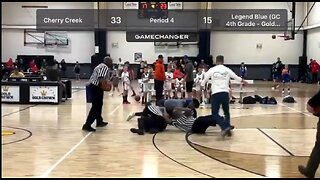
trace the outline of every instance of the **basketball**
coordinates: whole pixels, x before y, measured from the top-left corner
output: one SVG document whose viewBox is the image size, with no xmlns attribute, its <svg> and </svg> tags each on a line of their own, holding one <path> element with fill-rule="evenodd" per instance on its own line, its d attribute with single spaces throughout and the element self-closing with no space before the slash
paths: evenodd
<svg viewBox="0 0 320 180">
<path fill-rule="evenodd" d="M 100 86 L 103 90 L 104 91 L 111 91 L 112 87 L 112 85 L 110 81 L 104 80 L 100 82 Z"/>
<path fill-rule="evenodd" d="M 138 95 L 136 95 L 135 98 L 136 101 L 140 101 L 140 96 Z"/>
<path fill-rule="evenodd" d="M 272 35 L 272 39 L 276 39 L 276 35 Z"/>
</svg>

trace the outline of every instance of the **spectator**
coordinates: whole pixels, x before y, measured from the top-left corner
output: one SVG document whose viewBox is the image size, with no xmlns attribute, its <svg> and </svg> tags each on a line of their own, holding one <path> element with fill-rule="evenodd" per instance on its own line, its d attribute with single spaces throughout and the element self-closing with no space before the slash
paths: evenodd
<svg viewBox="0 0 320 180">
<path fill-rule="evenodd" d="M 12 60 L 12 58 L 8 58 L 10 59 L 6 62 L 6 71 L 5 71 L 7 75 L 11 74 L 11 73 L 14 68 L 14 64 Z"/>
<path fill-rule="evenodd" d="M 74 68 L 75 73 L 77 81 L 78 80 L 80 80 L 80 65 L 78 61 L 76 61 L 76 64 Z"/>
<path fill-rule="evenodd" d="M 65 77 L 66 73 L 67 65 L 64 59 L 62 59 L 60 63 L 60 65 L 62 73 L 62 77 Z"/>
<path fill-rule="evenodd" d="M 281 61 L 279 56 L 277 59 L 276 65 L 275 63 L 276 69 L 276 78 L 277 82 L 281 81 L 282 71 L 284 67 L 283 63 Z"/>
<path fill-rule="evenodd" d="M 14 65 L 16 67 L 20 70 L 21 64 L 20 59 L 16 59 Z"/>
<path fill-rule="evenodd" d="M 185 56 L 186 65 L 185 66 L 185 76 L 186 88 L 187 96 L 188 98 L 192 98 L 192 90 L 194 82 L 194 75 L 193 70 L 194 72 L 194 67 L 191 60 L 190 60 Z"/>
<path fill-rule="evenodd" d="M 137 75 L 137 78 L 140 79 L 142 78 L 142 75 L 144 71 L 144 67 L 145 67 L 144 61 L 141 61 L 140 64 L 139 71 Z"/>
<path fill-rule="evenodd" d="M 30 70 L 33 74 L 37 74 L 39 71 L 39 69 L 36 64 L 34 58 L 29 64 L 29 72 Z"/>
<path fill-rule="evenodd" d="M 162 99 L 163 89 L 164 85 L 164 81 L 166 80 L 165 74 L 165 70 L 163 62 L 163 56 L 161 55 L 159 55 L 157 60 L 156 60 L 154 76 L 154 80 L 155 84 L 154 83 L 154 88 L 156 91 L 156 103 L 158 103 L 158 101 Z"/>
<path fill-rule="evenodd" d="M 43 59 L 41 66 L 41 69 L 45 69 L 47 65 L 46 59 Z"/>
<path fill-rule="evenodd" d="M 313 59 L 310 64 L 310 67 L 312 75 L 312 83 L 317 84 L 318 82 L 318 74 L 320 67 L 318 63 L 317 64 L 316 60 Z"/>
<path fill-rule="evenodd" d="M 1 64 L 1 80 L 5 79 L 4 78 L 5 73 L 5 69 L 3 64 Z"/>
<path fill-rule="evenodd" d="M 21 72 L 19 70 L 16 66 L 10 76 L 11 77 L 25 77 L 25 75 Z"/>
</svg>

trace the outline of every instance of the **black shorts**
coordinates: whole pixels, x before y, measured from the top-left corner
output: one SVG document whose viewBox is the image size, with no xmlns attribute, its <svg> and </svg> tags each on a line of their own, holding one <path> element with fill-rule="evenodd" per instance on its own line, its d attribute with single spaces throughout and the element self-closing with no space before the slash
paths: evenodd
<svg viewBox="0 0 320 180">
<path fill-rule="evenodd" d="M 80 69 L 76 68 L 75 71 L 76 74 L 80 74 Z"/>
<path fill-rule="evenodd" d="M 192 81 L 190 82 L 186 82 L 186 92 L 192 92 L 193 84 L 195 82 Z"/>
</svg>

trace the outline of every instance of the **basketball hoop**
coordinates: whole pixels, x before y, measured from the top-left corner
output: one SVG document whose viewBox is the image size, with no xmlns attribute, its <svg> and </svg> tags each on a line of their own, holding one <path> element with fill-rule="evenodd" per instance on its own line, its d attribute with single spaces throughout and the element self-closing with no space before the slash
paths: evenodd
<svg viewBox="0 0 320 180">
<path fill-rule="evenodd" d="M 290 40 L 290 37 L 288 35 L 284 34 L 285 35 L 279 35 L 276 37 L 284 38 L 284 40 Z"/>
</svg>

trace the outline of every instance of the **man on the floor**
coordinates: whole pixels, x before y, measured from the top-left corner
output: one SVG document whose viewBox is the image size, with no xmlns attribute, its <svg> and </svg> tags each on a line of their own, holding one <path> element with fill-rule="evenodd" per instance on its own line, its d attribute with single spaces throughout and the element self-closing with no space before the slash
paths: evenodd
<svg viewBox="0 0 320 180">
<path fill-rule="evenodd" d="M 175 108 L 173 111 L 173 117 L 170 117 L 165 110 L 160 107 L 154 105 L 149 104 L 145 108 L 143 112 L 138 112 L 128 116 L 127 121 L 131 119 L 135 116 L 141 116 L 141 118 L 138 118 L 138 129 L 132 128 L 129 130 L 133 133 L 136 133 L 140 135 L 144 135 L 144 132 L 155 133 L 163 131 L 166 129 L 167 124 L 173 125 L 175 127 L 185 132 L 198 133 L 205 133 L 208 127 L 212 126 L 216 126 L 217 123 L 212 119 L 211 115 L 196 117 L 193 116 L 193 111 L 189 108 Z"/>
<path fill-rule="evenodd" d="M 133 117 L 137 116 L 141 116 L 138 119 L 138 129 L 134 128 L 129 129 L 132 133 L 136 133 L 140 135 L 144 135 L 144 132 L 155 133 L 160 132 L 165 130 L 167 126 L 167 123 L 164 118 L 165 114 L 165 112 L 164 108 L 161 108 L 150 103 L 147 103 L 143 111 L 142 112 L 130 113 L 127 118 L 127 121 L 130 121 Z"/>
</svg>

